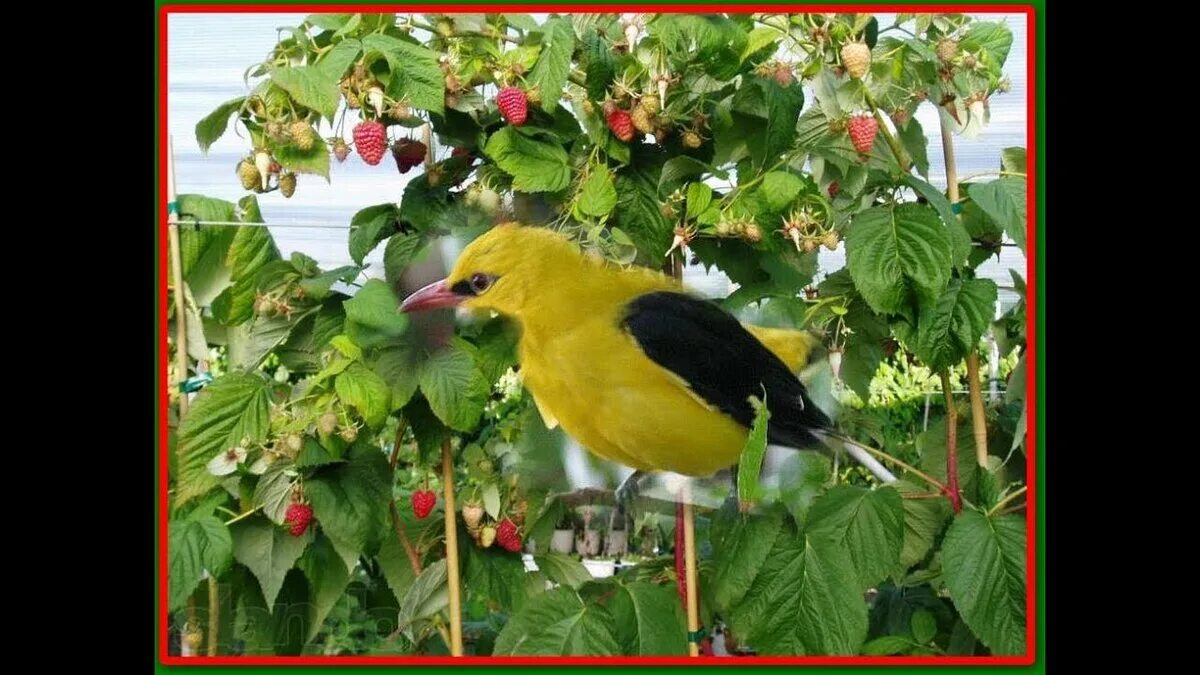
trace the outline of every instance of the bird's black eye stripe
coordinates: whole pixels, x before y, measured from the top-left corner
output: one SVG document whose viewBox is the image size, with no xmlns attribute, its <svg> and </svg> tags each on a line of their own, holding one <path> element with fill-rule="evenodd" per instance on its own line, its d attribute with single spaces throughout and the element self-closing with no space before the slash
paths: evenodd
<svg viewBox="0 0 1200 675">
<path fill-rule="evenodd" d="M 472 295 L 476 295 L 475 291 L 468 280 L 462 280 L 455 283 L 451 286 L 451 290 L 454 294 L 465 296 Z"/>
</svg>

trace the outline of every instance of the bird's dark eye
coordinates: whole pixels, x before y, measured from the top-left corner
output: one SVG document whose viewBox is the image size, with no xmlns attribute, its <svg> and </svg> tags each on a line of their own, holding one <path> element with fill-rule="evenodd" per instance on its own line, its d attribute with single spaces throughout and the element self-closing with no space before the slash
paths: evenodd
<svg viewBox="0 0 1200 675">
<path fill-rule="evenodd" d="M 490 286 L 492 282 L 492 278 L 485 274 L 481 273 L 475 273 L 470 280 L 470 285 L 472 289 L 476 294 L 480 294 L 486 291 Z"/>
</svg>

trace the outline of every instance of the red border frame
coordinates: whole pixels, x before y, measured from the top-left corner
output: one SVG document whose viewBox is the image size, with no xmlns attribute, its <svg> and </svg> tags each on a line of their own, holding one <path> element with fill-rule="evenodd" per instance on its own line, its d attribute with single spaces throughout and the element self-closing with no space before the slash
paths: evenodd
<svg viewBox="0 0 1200 675">
<path fill-rule="evenodd" d="M 159 566 L 160 624 L 158 660 L 165 665 L 637 665 L 727 666 L 732 665 L 1034 665 L 1036 658 L 1036 534 L 1037 510 L 1036 471 L 1037 377 L 1026 377 L 1027 592 L 1026 601 L 1027 634 L 1025 655 L 965 657 L 775 656 L 748 657 L 735 660 L 687 657 L 638 657 L 352 656 L 270 656 L 185 657 L 168 655 L 167 565 L 168 405 L 167 295 L 165 289 L 168 272 L 167 226 L 168 98 L 168 14 L 197 13 L 358 12 L 388 9 L 388 4 L 297 4 L 271 5 L 164 5 L 159 8 L 159 198 L 160 238 L 159 263 L 163 281 L 159 304 L 160 346 L 160 390 L 164 395 L 160 413 Z M 1036 197 L 1036 16 L 1032 5 L 918 5 L 922 12 L 945 13 L 1024 13 L 1027 19 L 1027 171 L 1028 215 L 1026 244 L 1027 372 L 1036 373 L 1037 260 Z M 650 11 L 654 12 L 721 11 L 846 11 L 899 12 L 914 11 L 914 4 L 848 5 L 769 4 L 756 6 L 715 4 L 660 5 L 631 3 L 571 5 L 573 11 L 596 12 Z M 561 5 L 545 4 L 522 5 L 481 3 L 477 5 L 412 4 L 397 7 L 411 13 L 469 9 L 493 12 L 551 12 L 563 9 Z"/>
</svg>

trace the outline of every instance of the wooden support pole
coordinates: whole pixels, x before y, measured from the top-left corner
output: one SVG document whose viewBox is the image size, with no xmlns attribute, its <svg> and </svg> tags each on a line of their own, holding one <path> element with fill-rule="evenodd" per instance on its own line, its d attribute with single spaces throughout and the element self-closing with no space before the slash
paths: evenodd
<svg viewBox="0 0 1200 675">
<path fill-rule="evenodd" d="M 450 650 L 452 656 L 463 656 L 461 587 L 456 518 L 457 511 L 455 505 L 453 465 L 449 438 L 442 443 L 442 478 L 445 504 L 444 515 L 446 551 L 447 579 L 449 595 L 450 631 Z"/>
<path fill-rule="evenodd" d="M 686 578 L 686 608 L 687 626 L 689 633 L 689 640 L 688 645 L 689 655 L 695 657 L 700 655 L 698 642 L 690 640 L 691 636 L 695 636 L 699 630 L 697 566 L 695 541 L 694 512 L 690 497 L 689 490 L 685 487 L 681 494 L 683 505 L 684 546 Z"/>
</svg>

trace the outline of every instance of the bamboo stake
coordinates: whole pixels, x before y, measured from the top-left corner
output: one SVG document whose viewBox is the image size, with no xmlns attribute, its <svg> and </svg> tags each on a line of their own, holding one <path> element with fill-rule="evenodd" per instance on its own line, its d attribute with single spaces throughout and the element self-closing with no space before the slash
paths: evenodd
<svg viewBox="0 0 1200 675">
<path fill-rule="evenodd" d="M 450 628 L 450 648 L 452 656 L 463 656 L 462 631 L 462 615 L 460 577 L 454 487 L 454 477 L 450 443 L 448 438 L 442 443 L 442 478 L 445 502 L 444 515 L 446 550 L 447 578 L 449 594 Z"/>
<path fill-rule="evenodd" d="M 973 347 L 967 356 L 968 384 L 970 398 L 973 432 L 975 443 L 977 464 L 982 467 L 987 467 L 988 451 L 986 417 L 979 376 L 979 361 L 977 349 Z M 944 113 L 939 110 L 939 117 L 942 147 L 947 179 L 947 194 L 951 204 L 958 203 L 960 198 L 952 131 Z"/>
<path fill-rule="evenodd" d="M 687 625 L 689 633 L 688 649 L 690 656 L 695 657 L 700 655 L 698 642 L 691 639 L 699 630 L 697 567 L 695 543 L 694 513 L 687 485 L 680 491 L 683 505 L 684 544 L 686 580 L 686 605 Z"/>
<path fill-rule="evenodd" d="M 177 207 L 168 206 L 168 232 L 169 244 L 172 261 L 172 275 L 174 291 L 176 328 L 176 376 L 181 381 L 187 379 L 188 361 L 186 342 L 186 312 L 184 307 L 183 278 Z M 173 137 L 169 137 L 168 144 L 169 159 L 167 169 L 168 202 L 173 206 L 176 202 L 175 172 L 173 146 Z M 189 404 L 188 393 L 181 392 L 179 402 L 179 414 L 181 420 L 187 413 Z M 178 382 L 169 382 L 167 386 L 178 386 Z"/>
</svg>

